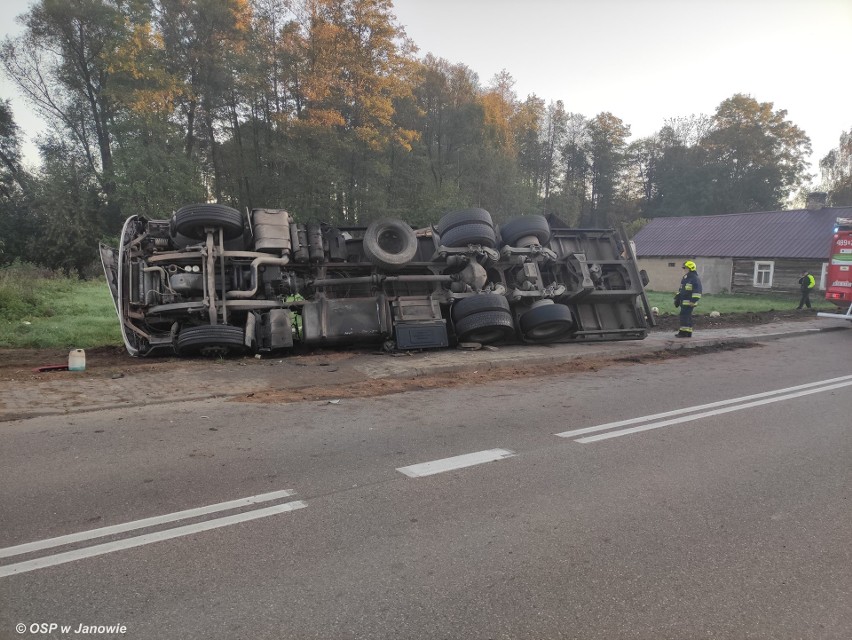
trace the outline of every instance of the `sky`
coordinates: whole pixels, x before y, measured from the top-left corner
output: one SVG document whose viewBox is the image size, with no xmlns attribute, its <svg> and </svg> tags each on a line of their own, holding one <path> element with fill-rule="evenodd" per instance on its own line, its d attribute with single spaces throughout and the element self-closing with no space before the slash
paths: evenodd
<svg viewBox="0 0 852 640">
<path fill-rule="evenodd" d="M 722 101 L 737 93 L 747 93 L 760 102 L 770 102 L 810 136 L 813 148 L 811 173 L 817 174 L 817 161 L 838 145 L 841 132 L 852 130 L 852 83 L 849 79 L 852 41 L 852 0 L 394 0 L 394 12 L 423 57 L 427 52 L 473 69 L 484 86 L 503 69 L 512 75 L 519 100 L 533 93 L 547 101 L 563 100 L 567 111 L 591 117 L 608 110 L 630 126 L 633 140 L 659 131 L 667 118 L 712 113 Z M 34 136 L 44 128 L 4 76 L 0 80 L 0 98 L 11 98 L 14 115 L 26 138 L 25 155 L 35 160 Z M 26 11 L 32 0 L 3 0 L 6 15 L 17 16 Z M 4 37 L 20 33 L 20 26 L 8 18 L 0 31 Z"/>
<path fill-rule="evenodd" d="M 484 85 L 504 68 L 516 80 L 515 90 L 520 100 L 533 93 L 547 101 L 563 100 L 566 110 L 592 117 L 607 110 L 631 126 L 632 139 L 658 132 L 667 118 L 703 114 L 712 115 L 721 102 L 739 92 L 787 111 L 787 119 L 803 129 L 813 142 L 812 173 L 818 173 L 818 160 L 838 145 L 841 132 L 852 130 L 852 82 L 849 78 L 852 55 L 852 0 L 394 0 L 395 14 L 423 57 L 428 51 L 453 63 L 463 63 L 476 72 Z"/>
</svg>

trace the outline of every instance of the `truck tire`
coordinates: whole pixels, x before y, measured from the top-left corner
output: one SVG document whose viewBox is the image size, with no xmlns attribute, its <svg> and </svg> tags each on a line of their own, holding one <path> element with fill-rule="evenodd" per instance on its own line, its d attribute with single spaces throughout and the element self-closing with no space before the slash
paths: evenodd
<svg viewBox="0 0 852 640">
<path fill-rule="evenodd" d="M 202 240 L 206 238 L 205 227 L 223 228 L 225 240 L 233 239 L 243 234 L 243 217 L 240 212 L 227 206 L 218 204 L 195 204 L 182 207 L 173 215 L 171 228 L 173 237 L 180 234 L 196 240 Z"/>
<path fill-rule="evenodd" d="M 443 216 L 435 226 L 436 231 L 442 235 L 448 231 L 464 224 L 477 223 L 483 223 L 493 227 L 493 221 L 489 212 L 480 208 L 470 208 L 449 213 Z"/>
<path fill-rule="evenodd" d="M 510 309 L 509 302 L 505 296 L 491 293 L 485 293 L 455 300 L 451 308 L 452 318 L 454 322 L 458 322 L 473 314 L 486 311 L 504 311 L 508 312 Z"/>
<path fill-rule="evenodd" d="M 372 264 L 381 269 L 389 271 L 398 270 L 410 262 L 416 254 L 418 247 L 418 242 L 414 231 L 408 224 L 401 220 L 389 218 L 372 222 L 367 228 L 363 240 L 363 248 L 365 256 Z"/>
<path fill-rule="evenodd" d="M 502 244 L 509 246 L 527 246 L 534 244 L 545 245 L 551 237 L 551 231 L 548 221 L 541 215 L 531 215 L 512 219 L 499 227 Z"/>
<path fill-rule="evenodd" d="M 524 339 L 529 342 L 544 343 L 554 341 L 572 332 L 575 328 L 574 316 L 566 305 L 558 304 L 548 304 L 534 307 L 522 315 L 519 322 L 521 333 Z"/>
<path fill-rule="evenodd" d="M 470 315 L 455 323 L 455 332 L 459 342 L 476 342 L 482 344 L 488 344 L 511 338 L 515 333 L 511 314 L 507 311 L 484 311 Z"/>
<path fill-rule="evenodd" d="M 462 247 L 470 245 L 480 245 L 491 248 L 495 247 L 496 243 L 496 235 L 492 226 L 485 223 L 479 222 L 462 224 L 449 230 L 440 237 L 440 243 L 445 246 L 450 247 Z"/>
<path fill-rule="evenodd" d="M 188 327 L 180 331 L 175 341 L 175 351 L 180 355 L 186 355 L 199 354 L 207 356 L 222 356 L 234 353 L 241 353 L 245 351 L 245 336 L 243 328 L 227 325 L 205 325 Z"/>
</svg>

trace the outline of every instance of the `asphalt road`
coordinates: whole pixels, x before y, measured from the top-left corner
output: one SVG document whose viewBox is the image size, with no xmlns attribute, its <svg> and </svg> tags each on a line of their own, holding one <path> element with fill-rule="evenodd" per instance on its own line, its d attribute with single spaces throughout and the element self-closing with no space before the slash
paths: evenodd
<svg viewBox="0 0 852 640">
<path fill-rule="evenodd" d="M 618 365 L 595 372 L 327 403 L 253 404 L 216 400 L 34 419 L 3 424 L 0 437 L 0 638 L 122 637 L 147 639 L 528 638 L 692 638 L 852 638 L 852 343 L 852 334 L 839 332 L 775 341 L 758 347 L 645 364 Z"/>
</svg>

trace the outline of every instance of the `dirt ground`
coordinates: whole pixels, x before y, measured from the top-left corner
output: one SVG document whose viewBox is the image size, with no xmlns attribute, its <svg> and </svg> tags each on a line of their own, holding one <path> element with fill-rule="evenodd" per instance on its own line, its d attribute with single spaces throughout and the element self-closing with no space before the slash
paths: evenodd
<svg viewBox="0 0 852 640">
<path fill-rule="evenodd" d="M 86 350 L 86 368 L 84 372 L 75 372 L 75 378 L 88 377 L 119 379 L 125 375 L 185 369 L 196 370 L 213 362 L 224 364 L 229 368 L 241 362 L 255 364 L 253 356 L 227 358 L 224 362 L 202 357 L 185 358 L 160 356 L 147 358 L 137 358 L 129 356 L 123 347 L 101 347 Z M 68 371 L 39 372 L 38 368 L 48 365 L 68 365 L 68 350 L 50 349 L 0 349 L 0 382 L 25 379 L 37 381 L 54 379 Z M 369 353 L 369 350 L 315 350 L 286 355 L 264 356 L 258 364 L 265 364 L 284 359 L 296 366 L 326 366 L 330 363 L 353 357 L 357 353 Z"/>
<path fill-rule="evenodd" d="M 101 378 L 119 378 L 131 373 L 142 373 L 191 368 L 209 360 L 171 357 L 137 358 L 130 357 L 122 347 L 102 347 L 86 350 L 87 364 L 85 375 Z M 54 364 L 67 364 L 68 351 L 57 349 L 0 349 L 0 382 L 25 379 L 33 381 L 50 380 L 59 372 L 37 372 L 38 367 Z M 811 319 L 816 313 L 812 311 L 785 310 L 757 313 L 728 314 L 715 319 L 703 314 L 695 317 L 695 329 L 751 326 L 770 322 L 804 320 Z M 352 357 L 357 354 L 370 353 L 370 349 L 336 351 L 320 350 L 303 352 L 284 356 L 293 364 L 313 365 L 319 362 L 331 362 Z M 678 315 L 662 315 L 657 318 L 657 325 L 652 331 L 676 331 L 678 327 Z"/>
<path fill-rule="evenodd" d="M 750 348 L 754 345 L 732 345 L 728 346 L 701 346 L 685 351 L 657 352 L 639 356 L 635 355 L 618 358 L 595 358 L 573 359 L 563 363 L 547 365 L 518 365 L 501 367 L 477 372 L 475 378 L 448 373 L 416 376 L 412 378 L 390 378 L 363 380 L 341 385 L 311 385 L 294 389 L 271 389 L 255 391 L 233 398 L 235 402 L 282 403 L 325 400 L 335 404 L 344 398 L 360 398 L 375 397 L 410 391 L 473 386 L 496 380 L 517 379 L 583 372 L 593 372 L 610 365 L 619 363 L 644 364 L 708 353 Z"/>
<path fill-rule="evenodd" d="M 788 309 L 786 310 L 761 312 L 757 313 L 752 312 L 723 315 L 717 318 L 712 318 L 707 315 L 694 315 L 694 325 L 696 330 L 731 327 L 744 327 L 782 321 L 786 322 L 791 321 L 809 320 L 815 318 L 816 310 L 802 310 Z M 676 331 L 679 326 L 679 318 L 677 314 L 668 314 L 657 317 L 657 325 L 654 330 Z"/>
</svg>

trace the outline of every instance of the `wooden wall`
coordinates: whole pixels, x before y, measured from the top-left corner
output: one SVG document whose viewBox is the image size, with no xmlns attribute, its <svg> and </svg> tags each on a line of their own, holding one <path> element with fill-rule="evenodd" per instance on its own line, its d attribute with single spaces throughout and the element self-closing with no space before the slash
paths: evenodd
<svg viewBox="0 0 852 640">
<path fill-rule="evenodd" d="M 820 279 L 823 262 L 810 260 L 776 259 L 746 259 L 736 258 L 733 262 L 732 292 L 737 293 L 767 294 L 771 295 L 782 294 L 797 294 L 801 291 L 798 282 L 803 269 L 809 270 L 816 280 L 816 289 L 820 291 Z M 771 287 L 767 288 L 753 286 L 755 262 L 773 262 L 774 266 Z"/>
</svg>

